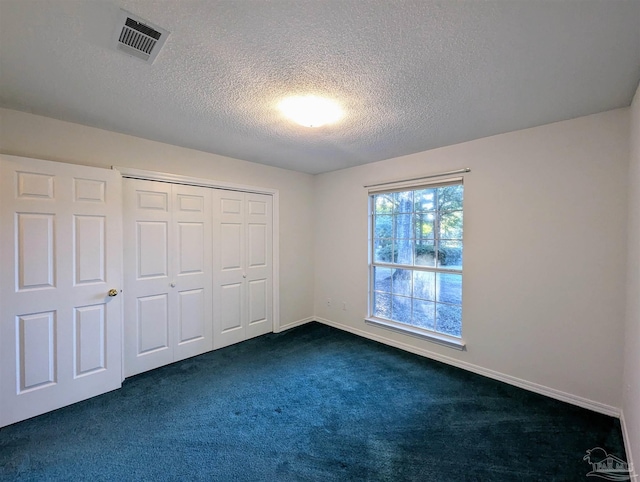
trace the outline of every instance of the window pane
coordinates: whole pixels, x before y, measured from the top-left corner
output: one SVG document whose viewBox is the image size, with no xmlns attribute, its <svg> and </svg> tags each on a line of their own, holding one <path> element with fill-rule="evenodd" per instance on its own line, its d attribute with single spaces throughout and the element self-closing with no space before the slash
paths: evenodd
<svg viewBox="0 0 640 482">
<path fill-rule="evenodd" d="M 462 275 L 460 274 L 436 273 L 436 285 L 437 301 L 442 302 L 458 304 L 462 304 Z"/>
<path fill-rule="evenodd" d="M 393 235 L 393 216 L 389 215 L 375 215 L 374 218 L 374 238 L 391 238 Z"/>
<path fill-rule="evenodd" d="M 428 266 L 432 267 L 435 266 L 435 246 L 434 241 L 416 241 L 415 250 L 415 265 L 420 266 Z"/>
<path fill-rule="evenodd" d="M 391 295 L 382 293 L 374 292 L 374 299 L 373 314 L 374 316 L 389 319 L 391 319 Z"/>
<path fill-rule="evenodd" d="M 395 269 L 392 278 L 392 292 L 395 294 L 407 296 L 411 296 L 412 292 L 412 270 Z"/>
<path fill-rule="evenodd" d="M 449 269 L 462 269 L 463 255 L 463 248 L 462 241 L 440 241 L 438 249 L 438 267 L 445 267 Z"/>
<path fill-rule="evenodd" d="M 435 303 L 431 302 L 413 299 L 413 312 L 412 325 L 431 330 L 435 330 Z"/>
<path fill-rule="evenodd" d="M 413 191 L 405 191 L 403 192 L 397 192 L 393 193 L 393 197 L 395 206 L 395 213 L 409 213 L 413 212 Z"/>
<path fill-rule="evenodd" d="M 453 211 L 455 212 L 439 213 L 439 224 L 440 226 L 439 239 L 462 239 L 463 235 L 463 216 L 462 211 Z"/>
<path fill-rule="evenodd" d="M 393 262 L 392 258 L 393 248 L 393 239 L 374 239 L 374 262 L 378 262 L 389 263 Z"/>
<path fill-rule="evenodd" d="M 391 194 L 379 194 L 374 196 L 374 208 L 376 214 L 391 214 L 393 211 L 393 202 Z"/>
<path fill-rule="evenodd" d="M 391 281 L 392 271 L 390 268 L 386 268 L 374 267 L 374 290 L 387 292 L 390 293 L 391 291 Z"/>
<path fill-rule="evenodd" d="M 414 218 L 415 226 L 415 239 L 434 239 L 435 237 L 434 213 L 417 213 Z"/>
<path fill-rule="evenodd" d="M 413 260 L 414 240 L 408 239 L 395 239 L 395 250 L 396 262 L 400 264 L 413 265 Z"/>
<path fill-rule="evenodd" d="M 463 237 L 463 185 L 453 185 L 373 195 L 373 263 L 399 264 L 420 267 L 415 269 L 397 269 L 379 266 L 372 266 L 372 315 L 457 337 L 461 337 Z M 433 271 L 422 271 L 426 268 Z"/>
<path fill-rule="evenodd" d="M 399 214 L 394 216 L 395 230 L 393 235 L 395 238 L 410 239 L 415 237 L 412 221 L 413 215 L 411 214 Z"/>
<path fill-rule="evenodd" d="M 413 271 L 413 294 L 414 298 L 422 298 L 420 299 L 435 301 L 435 272 Z"/>
<path fill-rule="evenodd" d="M 459 306 L 436 303 L 436 331 L 449 335 L 457 337 L 461 337 L 461 307 Z"/>
<path fill-rule="evenodd" d="M 435 189 L 424 189 L 422 190 L 414 191 L 414 200 L 415 212 L 421 212 L 432 211 L 436 209 L 435 202 Z"/>
<path fill-rule="evenodd" d="M 439 210 L 443 211 L 462 210 L 463 206 L 463 185 L 452 185 L 437 188 L 438 208 Z"/>
<path fill-rule="evenodd" d="M 411 299 L 406 297 L 398 296 L 392 296 L 392 319 L 396 321 L 408 324 L 411 324 Z"/>
</svg>

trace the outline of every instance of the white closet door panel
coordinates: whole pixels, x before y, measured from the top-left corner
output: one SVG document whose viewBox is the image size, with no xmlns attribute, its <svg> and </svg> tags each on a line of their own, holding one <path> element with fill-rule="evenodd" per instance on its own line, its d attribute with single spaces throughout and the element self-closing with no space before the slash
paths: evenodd
<svg viewBox="0 0 640 482">
<path fill-rule="evenodd" d="M 230 221 L 221 223 L 219 233 L 220 235 L 218 240 L 220 253 L 221 270 L 226 272 L 236 270 L 241 270 L 243 266 L 243 243 L 244 227 L 241 222 L 235 222 Z"/>
<path fill-rule="evenodd" d="M 136 190 L 135 201 L 134 208 L 149 213 L 153 211 L 157 211 L 161 213 L 169 212 L 169 205 L 170 189 L 166 186 L 161 186 L 155 185 L 150 181 L 139 181 L 144 184 L 141 188 Z"/>
<path fill-rule="evenodd" d="M 272 305 L 272 197 L 267 195 L 214 190 L 214 240 L 219 240 L 214 246 L 214 346 L 218 348 L 270 332 L 273 330 Z"/>
<path fill-rule="evenodd" d="M 246 271 L 248 318 L 246 324 L 246 339 L 268 333 L 273 331 L 272 278 L 272 197 L 267 195 L 247 193 L 246 197 L 247 257 Z"/>
<path fill-rule="evenodd" d="M 173 231 L 171 227 L 171 184 L 129 179 L 124 179 L 124 243 L 125 273 L 124 281 L 125 291 L 124 318 L 124 368 L 125 376 L 131 376 L 173 362 L 173 331 L 170 325 L 170 300 L 171 294 L 170 263 L 169 259 L 173 242 Z"/>
<path fill-rule="evenodd" d="M 171 307 L 171 317 L 175 343 L 174 350 L 174 361 L 194 356 L 213 349 L 212 302 L 212 233 L 211 210 L 211 190 L 207 188 L 181 185 L 172 185 L 172 192 L 174 208 L 172 214 L 172 223 L 175 234 L 175 247 L 173 253 L 172 269 L 175 274 L 172 278 L 175 286 L 172 290 Z"/>
<path fill-rule="evenodd" d="M 137 335 L 137 339 L 138 345 L 136 349 L 138 356 L 170 350 L 169 293 L 162 293 L 148 296 L 142 296 L 137 298 L 137 311 L 136 315 Z"/>
<path fill-rule="evenodd" d="M 244 194 L 231 191 L 213 190 L 214 200 L 214 225 L 217 230 L 213 239 L 218 242 L 215 251 L 218 256 L 216 277 L 220 271 L 224 273 L 223 278 L 227 281 L 235 281 L 239 282 L 242 278 L 242 271 L 244 267 L 245 247 L 244 216 L 243 205 Z"/>
<path fill-rule="evenodd" d="M 205 325 L 208 323 L 205 317 L 205 293 L 203 289 L 196 289 L 179 292 L 179 331 L 178 344 L 192 343 L 204 339 L 206 335 Z"/>
<path fill-rule="evenodd" d="M 247 269 L 256 268 L 267 267 L 267 254 L 268 244 L 267 234 L 268 226 L 264 223 L 251 223 L 247 225 L 248 243 L 248 250 Z"/>
<path fill-rule="evenodd" d="M 120 290 L 122 280 L 121 179 L 116 171 L 8 156 L 0 156 L 1 183 L 0 217 L 3 228 L 0 232 L 0 254 L 3 268 L 0 277 L 0 427 L 119 387 L 122 379 L 121 334 L 121 296 L 107 297 L 109 289 Z"/>
<path fill-rule="evenodd" d="M 205 244 L 204 241 L 205 222 L 177 222 L 178 237 L 177 235 L 178 247 L 177 249 L 178 257 L 177 275 L 201 274 L 205 272 L 204 259 Z"/>
<path fill-rule="evenodd" d="M 221 332 L 225 334 L 232 331 L 243 328 L 242 321 L 244 299 L 243 292 L 243 283 L 233 283 L 220 286 L 222 295 L 220 304 L 221 322 Z"/>
<path fill-rule="evenodd" d="M 214 342 L 217 342 L 216 347 L 226 346 L 246 340 L 245 333 L 245 327 L 243 322 L 245 309 L 244 306 L 244 288 L 243 283 L 232 283 L 219 286 L 220 291 L 219 320 L 219 331 L 214 336 Z"/>
<path fill-rule="evenodd" d="M 243 203 L 244 195 L 241 193 L 230 191 L 223 191 L 217 190 L 216 192 L 220 194 L 218 204 L 220 212 L 226 219 L 241 219 L 241 217 L 232 217 L 233 215 L 242 216 L 243 212 Z"/>
<path fill-rule="evenodd" d="M 153 278 L 167 278 L 169 275 L 168 257 L 169 249 L 169 230 L 168 221 L 154 221 L 136 220 L 135 225 L 137 236 L 136 242 L 137 268 L 137 280 L 141 280 Z"/>
<path fill-rule="evenodd" d="M 250 324 L 261 323 L 267 320 L 267 297 L 268 279 L 249 280 L 248 287 L 248 296 L 249 316 L 248 323 Z"/>
<path fill-rule="evenodd" d="M 245 291 L 244 287 L 246 274 L 244 270 L 246 250 L 246 238 L 244 222 L 244 193 L 224 190 L 213 190 L 213 223 L 214 231 L 213 268 L 214 286 L 213 309 L 214 348 L 219 348 L 245 340 L 245 324 L 246 312 Z"/>
<path fill-rule="evenodd" d="M 198 193 L 193 191 L 190 195 L 184 191 L 191 188 L 184 186 L 175 186 L 180 192 L 176 194 L 177 202 L 177 210 L 183 213 L 197 213 L 204 214 L 206 208 L 205 191 Z M 199 190 L 201 188 L 195 188 Z"/>
</svg>

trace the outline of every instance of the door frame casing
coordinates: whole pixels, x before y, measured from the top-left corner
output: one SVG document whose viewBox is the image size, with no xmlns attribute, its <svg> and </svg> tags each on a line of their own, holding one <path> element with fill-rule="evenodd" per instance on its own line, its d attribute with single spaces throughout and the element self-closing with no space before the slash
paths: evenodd
<svg viewBox="0 0 640 482">
<path fill-rule="evenodd" d="M 273 332 L 277 333 L 281 331 L 280 323 L 279 260 L 279 190 L 275 189 L 227 182 L 168 173 L 117 166 L 112 166 L 112 169 L 118 171 L 123 178 L 146 180 L 188 185 L 235 191 L 271 195 L 273 200 L 272 219 L 273 224 L 272 237 L 272 273 L 273 283 L 272 290 L 273 322 Z"/>
</svg>

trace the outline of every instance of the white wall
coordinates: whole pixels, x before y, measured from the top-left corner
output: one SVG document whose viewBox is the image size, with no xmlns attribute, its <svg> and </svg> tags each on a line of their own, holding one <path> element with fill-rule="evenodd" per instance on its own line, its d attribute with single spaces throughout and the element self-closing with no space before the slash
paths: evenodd
<svg viewBox="0 0 640 482">
<path fill-rule="evenodd" d="M 108 168 L 112 165 L 165 172 L 249 185 L 278 189 L 280 196 L 280 272 L 281 326 L 307 319 L 313 315 L 313 235 L 312 231 L 313 179 L 311 175 L 266 166 L 170 145 L 12 110 L 0 109 L 0 153 Z"/>
<path fill-rule="evenodd" d="M 618 414 L 621 403 L 626 256 L 628 136 L 629 109 L 622 109 L 501 135 L 321 175 L 316 178 L 316 203 L 315 314 L 325 322 L 417 352 L 462 366 L 607 413 Z M 465 245 L 463 299 L 463 336 L 468 348 L 463 352 L 365 324 L 363 320 L 367 313 L 367 193 L 362 184 L 420 176 L 469 166 L 473 171 L 465 176 Z"/>
<path fill-rule="evenodd" d="M 280 189 L 281 318 L 283 326 L 314 316 L 346 329 L 453 363 L 606 412 L 615 412 L 622 404 L 625 295 L 629 109 L 622 109 L 488 138 L 326 174 L 315 177 L 10 110 L 0 109 L 0 153 L 104 167 L 119 165 Z M 362 184 L 427 174 L 470 166 L 473 171 L 465 176 L 464 336 L 468 351 L 462 352 L 363 324 L 367 309 L 367 194 Z M 632 173 L 631 226 L 629 304 L 627 311 L 627 357 L 625 415 L 634 447 L 640 446 L 640 387 L 638 383 L 640 324 L 638 317 L 638 171 L 638 95 L 633 106 L 634 123 Z M 333 299 L 332 307 L 326 307 L 326 298 Z"/>
<path fill-rule="evenodd" d="M 630 135 L 630 161 L 628 177 L 629 189 L 628 248 L 627 295 L 626 327 L 625 338 L 625 352 L 623 410 L 626 433 L 627 453 L 628 461 L 640 464 L 640 85 L 636 92 L 631 108 Z"/>
</svg>

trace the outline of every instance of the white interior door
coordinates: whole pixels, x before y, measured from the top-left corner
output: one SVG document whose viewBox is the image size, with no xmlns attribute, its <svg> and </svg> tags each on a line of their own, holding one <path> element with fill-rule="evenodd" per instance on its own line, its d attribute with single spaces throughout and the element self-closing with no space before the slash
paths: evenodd
<svg viewBox="0 0 640 482">
<path fill-rule="evenodd" d="M 174 333 L 170 324 L 170 259 L 174 233 L 171 227 L 171 213 L 172 207 L 171 184 L 129 179 L 124 179 L 124 277 L 124 368 L 125 376 L 131 376 L 173 362 L 173 343 Z"/>
<path fill-rule="evenodd" d="M 213 252 L 214 286 L 213 308 L 214 336 L 214 348 L 220 348 L 245 340 L 245 325 L 244 321 L 246 317 L 245 290 L 245 254 L 244 193 L 231 191 L 213 190 L 213 214 L 214 238 L 215 242 Z"/>
<path fill-rule="evenodd" d="M 175 247 L 172 251 L 173 255 L 173 284 L 171 304 L 174 335 L 174 361 L 194 356 L 213 349 L 212 302 L 212 250 L 211 189 L 184 185 L 172 185 L 173 208 L 172 228 L 175 232 Z"/>
<path fill-rule="evenodd" d="M 120 289 L 122 272 L 121 177 L 116 171 L 9 156 L 0 156 L 1 189 L 0 200 L 0 255 L 3 268 L 0 273 L 0 427 L 121 387 L 122 378 L 121 335 L 121 302 Z"/>
<path fill-rule="evenodd" d="M 125 290 L 125 375 L 130 376 L 208 351 L 212 349 L 211 294 L 212 289 L 211 234 L 211 189 L 152 181 L 124 179 Z"/>
<path fill-rule="evenodd" d="M 246 335 L 247 339 L 265 334 L 273 331 L 272 302 L 272 197 L 267 195 L 247 193 L 245 199 L 246 218 L 245 222 L 246 238 L 246 289 L 247 295 Z"/>
<path fill-rule="evenodd" d="M 213 190 L 214 244 L 213 264 L 214 270 L 214 296 L 213 300 L 214 332 L 214 348 L 219 348 L 270 332 L 273 330 L 272 307 L 272 196 L 221 190 Z"/>
</svg>

